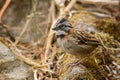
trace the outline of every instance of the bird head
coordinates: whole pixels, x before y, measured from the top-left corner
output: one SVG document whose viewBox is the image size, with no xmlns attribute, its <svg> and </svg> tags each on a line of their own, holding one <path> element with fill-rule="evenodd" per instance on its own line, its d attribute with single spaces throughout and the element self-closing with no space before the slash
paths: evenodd
<svg viewBox="0 0 120 80">
<path fill-rule="evenodd" d="M 53 27 L 52 30 L 55 30 L 56 32 L 57 37 L 63 37 L 68 34 L 69 31 L 72 27 L 69 21 L 65 18 L 60 18 L 62 19 L 59 19 Z"/>
</svg>

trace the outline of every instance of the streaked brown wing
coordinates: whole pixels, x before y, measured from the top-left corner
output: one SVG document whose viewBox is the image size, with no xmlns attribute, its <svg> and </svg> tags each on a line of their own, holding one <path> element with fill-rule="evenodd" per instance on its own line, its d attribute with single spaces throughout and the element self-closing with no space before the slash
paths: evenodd
<svg viewBox="0 0 120 80">
<path fill-rule="evenodd" d="M 74 34 L 78 40 L 78 44 L 82 44 L 91 45 L 95 45 L 95 46 L 100 44 L 99 40 L 95 37 L 95 35 L 90 33 L 86 31 L 82 31 L 75 29 Z"/>
</svg>

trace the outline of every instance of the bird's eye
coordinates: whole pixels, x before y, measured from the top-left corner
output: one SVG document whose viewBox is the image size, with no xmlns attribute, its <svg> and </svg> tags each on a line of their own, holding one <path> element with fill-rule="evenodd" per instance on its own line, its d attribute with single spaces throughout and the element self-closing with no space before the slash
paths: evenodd
<svg viewBox="0 0 120 80">
<path fill-rule="evenodd" d="M 62 25 L 58 26 L 59 29 L 63 29 L 64 27 L 64 25 Z"/>
<path fill-rule="evenodd" d="M 64 26 L 61 26 L 62 29 Z"/>
<path fill-rule="evenodd" d="M 64 30 L 65 26 L 63 26 L 59 27 L 63 30 Z"/>
<path fill-rule="evenodd" d="M 65 26 L 63 25 L 58 26 L 61 28 Z"/>
</svg>

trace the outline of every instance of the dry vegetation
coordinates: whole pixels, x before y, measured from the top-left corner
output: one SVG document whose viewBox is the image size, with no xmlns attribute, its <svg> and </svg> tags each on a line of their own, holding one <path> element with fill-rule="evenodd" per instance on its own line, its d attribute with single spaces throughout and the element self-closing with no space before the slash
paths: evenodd
<svg viewBox="0 0 120 80">
<path fill-rule="evenodd" d="M 62 0 L 0 0 L 0 47 L 0 80 L 120 80 L 120 25 L 120 1 L 118 0 Z M 91 26 L 92 26 L 100 31 L 99 35 L 97 35 L 101 42 L 104 47 L 104 48 L 99 47 L 91 53 L 94 54 L 82 60 L 79 65 L 69 66 L 69 64 L 78 60 L 79 58 L 75 56 L 68 54 L 60 49 L 56 42 L 56 37 L 53 32 L 52 27 L 55 23 L 60 17 L 67 17 L 72 24 L 73 25 L 79 20 L 81 20 Z"/>
</svg>

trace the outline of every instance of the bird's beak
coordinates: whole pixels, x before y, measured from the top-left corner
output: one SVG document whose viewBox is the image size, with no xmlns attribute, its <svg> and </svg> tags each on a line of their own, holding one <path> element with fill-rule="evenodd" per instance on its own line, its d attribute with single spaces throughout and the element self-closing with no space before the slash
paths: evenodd
<svg viewBox="0 0 120 80">
<path fill-rule="evenodd" d="M 56 27 L 54 26 L 53 25 L 52 30 L 56 30 Z"/>
<path fill-rule="evenodd" d="M 55 24 L 52 28 L 52 30 L 58 30 L 58 26 L 57 28 Z"/>
</svg>

